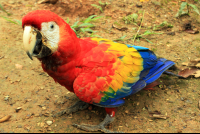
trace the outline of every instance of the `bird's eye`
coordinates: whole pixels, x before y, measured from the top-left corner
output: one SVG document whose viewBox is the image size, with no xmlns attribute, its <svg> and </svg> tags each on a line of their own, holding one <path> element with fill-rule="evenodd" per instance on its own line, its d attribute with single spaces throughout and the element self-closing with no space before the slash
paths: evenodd
<svg viewBox="0 0 200 134">
<path fill-rule="evenodd" d="M 54 28 L 54 24 L 51 24 L 50 27 L 51 30 L 55 29 Z"/>
</svg>

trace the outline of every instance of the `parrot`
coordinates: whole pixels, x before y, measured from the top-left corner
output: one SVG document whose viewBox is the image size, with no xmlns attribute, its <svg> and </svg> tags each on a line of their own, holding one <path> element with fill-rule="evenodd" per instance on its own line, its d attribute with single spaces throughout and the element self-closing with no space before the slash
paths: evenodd
<svg viewBox="0 0 200 134">
<path fill-rule="evenodd" d="M 36 10 L 28 13 L 22 18 L 23 38 L 23 46 L 25 51 L 30 59 L 33 60 L 33 57 L 37 58 L 41 63 L 42 69 L 58 83 L 77 96 L 79 100 L 72 106 L 56 114 L 57 115 L 69 114 L 88 108 L 90 104 L 105 108 L 106 113 L 106 117 L 99 125 L 80 124 L 82 125 L 73 124 L 73 126 L 86 131 L 93 131 L 112 132 L 104 127 L 106 126 L 114 121 L 116 112 L 118 107 L 122 106 L 125 102 L 126 97 L 136 93 L 157 80 L 163 73 L 167 73 L 167 70 L 176 64 L 172 61 L 162 58 L 158 58 L 149 48 L 127 44 L 118 43 L 108 39 L 91 37 L 77 38 L 76 34 L 66 22 L 58 15 L 48 10 Z M 174 73 L 168 72 L 169 75 Z"/>
</svg>

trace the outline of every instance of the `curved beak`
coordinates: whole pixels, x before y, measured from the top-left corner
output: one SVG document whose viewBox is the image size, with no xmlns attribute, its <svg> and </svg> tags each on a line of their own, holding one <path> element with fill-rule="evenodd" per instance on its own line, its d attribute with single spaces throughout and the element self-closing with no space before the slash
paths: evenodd
<svg viewBox="0 0 200 134">
<path fill-rule="evenodd" d="M 42 58 L 48 56 L 52 53 L 50 48 L 49 48 L 45 45 L 44 45 L 42 40 L 43 40 L 42 34 L 37 30 L 34 27 L 30 26 L 25 26 L 24 28 L 23 41 L 24 47 L 27 54 L 31 60 L 33 60 L 33 56 L 38 58 Z"/>
</svg>

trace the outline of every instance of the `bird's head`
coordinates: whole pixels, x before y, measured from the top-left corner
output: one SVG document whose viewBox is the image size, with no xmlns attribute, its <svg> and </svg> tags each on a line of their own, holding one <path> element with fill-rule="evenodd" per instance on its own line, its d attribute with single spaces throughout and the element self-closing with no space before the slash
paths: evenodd
<svg viewBox="0 0 200 134">
<path fill-rule="evenodd" d="M 54 13 L 50 11 L 46 10 L 38 10 L 30 12 L 22 18 L 22 26 L 24 31 L 23 38 L 23 42 L 25 50 L 30 59 L 32 59 L 33 55 L 34 57 L 41 58 L 46 57 L 60 50 L 60 54 L 65 53 L 66 57 L 72 53 L 73 51 L 73 45 L 71 44 L 75 44 L 76 36 L 74 32 L 66 22 L 60 17 Z M 69 53 L 66 52 L 68 51 Z"/>
</svg>

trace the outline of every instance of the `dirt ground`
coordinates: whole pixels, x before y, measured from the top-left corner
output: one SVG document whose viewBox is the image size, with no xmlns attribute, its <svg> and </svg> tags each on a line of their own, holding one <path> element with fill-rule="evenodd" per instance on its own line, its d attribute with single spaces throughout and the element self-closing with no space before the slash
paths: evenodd
<svg viewBox="0 0 200 134">
<path fill-rule="evenodd" d="M 72 126 L 73 123 L 98 124 L 103 120 L 106 114 L 104 109 L 95 106 L 91 106 L 86 110 L 80 111 L 71 115 L 63 115 L 62 117 L 52 118 L 53 114 L 69 106 L 78 99 L 75 95 L 57 83 L 43 71 L 38 59 L 30 60 L 24 51 L 22 41 L 23 31 L 20 25 L 13 24 L 1 17 L 0 18 L 0 84 L 0 119 L 7 115 L 11 115 L 11 118 L 7 121 L 0 123 L 0 133 L 7 132 L 19 132 L 23 133 L 32 132 L 51 132 L 49 133 L 59 132 L 72 133 L 85 132 Z M 0 3 L 8 13 L 13 13 L 10 17 L 0 9 L 0 16 L 5 16 L 11 19 L 21 20 L 24 15 L 32 10 L 41 9 L 48 9 L 60 15 L 65 20 L 69 19 L 70 26 L 79 20 L 86 18 L 91 15 L 104 16 L 97 21 L 93 22 L 96 27 L 92 30 L 97 31 L 95 34 L 108 39 L 114 40 L 126 35 L 125 39 L 130 39 L 119 41 L 122 43 L 132 44 L 134 36 L 138 30 L 138 26 L 131 24 L 125 24 L 122 18 L 134 13 L 138 14 L 138 20 L 142 19 L 142 14 L 145 9 L 142 26 L 139 34 L 143 33 L 147 30 L 152 30 L 152 27 L 166 21 L 174 27 L 155 32 L 164 34 L 144 36 L 153 43 L 152 44 L 143 39 L 137 40 L 133 43 L 136 45 L 147 47 L 154 51 L 156 55 L 174 61 L 179 68 L 183 62 L 200 57 L 200 38 L 199 34 L 191 34 L 184 31 L 185 24 L 190 23 L 195 30 L 200 30 L 200 18 L 198 14 L 192 11 L 190 12 L 190 16 L 183 16 L 179 18 L 174 17 L 180 8 L 181 0 L 149 0 L 149 2 L 140 3 L 139 0 L 118 0 L 100 1 L 103 3 L 107 2 L 108 4 L 102 7 L 103 12 L 90 4 L 99 5 L 99 2 L 94 0 L 59 0 L 56 4 L 42 3 L 36 0 L 0 0 Z M 127 98 L 125 105 L 118 108 L 115 121 L 108 126 L 108 130 L 138 133 L 139 132 L 189 132 L 200 132 L 200 111 L 198 107 L 198 102 L 200 98 L 200 84 L 199 79 L 193 78 L 181 79 L 163 74 L 159 81 L 164 82 L 160 86 L 154 87 L 155 91 L 143 90 Z M 150 117 L 148 112 L 155 111 L 156 109 L 169 118 L 165 119 L 155 119 Z M 121 31 L 112 25 L 116 22 L 129 29 Z M 200 4 L 193 1 L 195 0 L 189 0 L 186 2 L 196 5 L 200 10 Z M 87 33 L 83 33 L 80 37 L 85 37 L 91 34 Z"/>
</svg>

